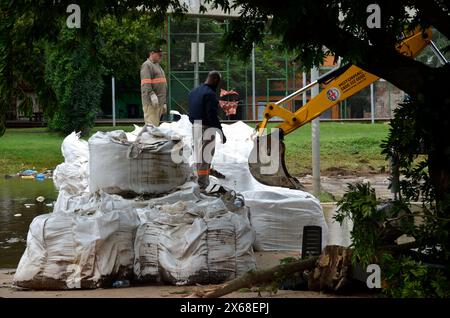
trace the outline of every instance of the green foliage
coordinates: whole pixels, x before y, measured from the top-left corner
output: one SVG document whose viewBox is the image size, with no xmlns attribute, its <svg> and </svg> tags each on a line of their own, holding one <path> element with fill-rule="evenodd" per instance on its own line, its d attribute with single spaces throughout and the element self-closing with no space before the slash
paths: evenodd
<svg viewBox="0 0 450 318">
<path fill-rule="evenodd" d="M 433 182 L 430 170 L 433 155 L 440 150 L 439 143 L 433 137 L 436 124 L 429 112 L 424 111 L 425 107 L 423 100 L 412 99 L 402 104 L 396 109 L 388 137 L 382 144 L 383 153 L 399 170 L 398 174 L 403 176 L 400 182 L 400 190 L 398 200 L 392 202 L 393 206 L 390 210 L 376 209 L 379 204 L 374 191 L 369 185 L 358 184 L 354 186 L 349 186 L 349 190 L 338 204 L 339 210 L 335 218 L 341 224 L 346 217 L 354 221 L 352 233 L 353 259 L 365 265 L 372 262 L 380 261 L 379 255 L 383 253 L 381 249 L 386 239 L 386 230 L 393 222 L 399 231 L 396 235 L 405 234 L 414 238 L 418 248 L 417 259 L 411 259 L 407 254 L 396 257 L 385 253 L 381 260 L 386 284 L 382 292 L 391 297 L 447 297 L 450 283 L 449 262 L 450 241 L 449 237 L 450 229 L 448 196 L 437 196 L 436 187 L 441 186 Z M 412 213 L 409 208 L 410 201 L 422 201 L 421 212 Z M 442 264 L 446 270 L 424 265 L 421 261 L 425 259 L 436 264 Z"/>
<path fill-rule="evenodd" d="M 120 19 L 112 15 L 108 15 L 100 19 L 98 23 L 99 58 L 101 64 L 109 76 L 113 74 L 119 87 L 135 87 L 140 80 L 139 75 L 140 66 L 148 56 L 149 51 L 153 46 L 162 44 L 164 40 L 160 38 L 163 31 L 161 27 L 156 27 L 151 24 L 151 15 L 148 14 L 136 16 L 132 13 L 124 16 Z"/>
<path fill-rule="evenodd" d="M 331 193 L 326 191 L 321 191 L 318 197 L 318 198 L 320 201 L 321 202 L 334 202 L 336 201 L 336 197 Z"/>
<path fill-rule="evenodd" d="M 374 262 L 378 248 L 380 243 L 381 233 L 377 231 L 380 222 L 386 221 L 386 215 L 377 209 L 378 202 L 375 194 L 375 190 L 371 188 L 370 183 L 360 183 L 353 185 L 348 183 L 348 191 L 337 204 L 339 208 L 334 218 L 338 222 L 342 224 L 346 218 L 353 221 L 353 229 L 351 233 L 353 251 L 352 256 L 352 261 L 361 263 L 365 266 Z"/>
<path fill-rule="evenodd" d="M 425 217 L 425 222 L 419 225 L 415 225 L 412 218 L 401 219 L 406 215 L 404 211 L 411 213 L 408 209 L 407 204 L 401 201 L 393 202 L 392 208 L 388 210 L 377 208 L 380 203 L 376 198 L 374 189 L 368 184 L 349 185 L 349 190 L 338 203 L 339 209 L 334 218 L 341 224 L 347 218 L 353 221 L 353 228 L 351 235 L 353 251 L 351 261 L 359 263 L 364 267 L 371 263 L 379 263 L 382 268 L 383 279 L 382 292 L 389 297 L 450 297 L 450 267 L 439 265 L 432 267 L 425 265 L 420 259 L 420 253 L 414 259 L 406 254 L 394 255 L 382 249 L 386 244 L 386 230 L 393 219 L 401 229 L 400 233 L 404 233 L 415 237 L 419 244 L 423 239 L 431 237 L 424 234 L 424 228 L 430 228 L 429 221 Z M 427 251 L 427 258 L 435 261 L 432 245 Z"/>
<path fill-rule="evenodd" d="M 299 261 L 299 258 L 291 257 L 286 257 L 281 259 L 280 258 L 280 263 L 281 265 L 293 263 L 294 262 Z"/>
<path fill-rule="evenodd" d="M 48 124 L 50 128 L 67 134 L 73 131 L 81 131 L 86 134 L 94 124 L 103 88 L 102 72 L 102 68 L 98 66 L 97 61 L 91 53 L 92 48 L 89 43 L 78 38 L 75 31 L 71 30 L 63 30 L 60 36 L 58 46 L 50 46 L 47 48 L 46 73 L 46 79 L 55 93 L 58 104 L 58 107 Z"/>
<path fill-rule="evenodd" d="M 391 254 L 385 253 L 382 259 L 383 277 L 387 285 L 383 289 L 383 293 L 389 297 L 402 298 L 446 298 L 450 297 L 450 283 L 449 270 L 439 269 L 425 266 L 422 262 L 414 260 L 411 256 L 402 256 L 399 258 L 394 258 Z"/>
<path fill-rule="evenodd" d="M 5 133 L 6 125 L 6 114 L 12 101 L 13 84 L 12 81 L 12 64 L 11 39 L 13 23 L 13 17 L 7 6 L 2 2 L 0 6 L 0 137 Z"/>
<path fill-rule="evenodd" d="M 383 28 L 373 30 L 367 26 L 367 6 L 374 2 L 370 0 L 353 1 L 331 0 L 323 1 L 305 0 L 301 1 L 295 0 L 286 1 L 281 5 L 272 1 L 242 0 L 235 1 L 223 0 L 213 0 L 209 1 L 225 7 L 229 6 L 242 9 L 242 15 L 240 19 L 233 20 L 230 25 L 230 30 L 224 39 L 231 51 L 243 57 L 249 56 L 252 48 L 252 43 L 262 44 L 265 40 L 264 34 L 269 32 L 282 40 L 282 46 L 295 53 L 304 64 L 306 68 L 321 64 L 325 55 L 332 53 L 337 53 L 353 64 L 367 59 L 367 50 L 370 42 L 375 46 L 393 48 L 402 35 L 406 26 L 412 29 L 419 24 L 428 25 L 425 21 L 418 18 L 411 21 L 406 5 L 398 1 L 379 1 L 382 13 L 381 17 Z"/>
<path fill-rule="evenodd" d="M 161 0 L 95 2 L 84 0 L 75 2 L 81 7 L 81 29 L 68 29 L 65 24 L 67 16 L 66 7 L 74 1 L 45 1 L 2 1 L 0 5 L 0 136 L 4 134 L 6 113 L 14 104 L 14 98 L 20 95 L 23 88 L 36 92 L 39 104 L 44 108 L 44 115 L 51 128 L 66 133 L 74 129 L 86 130 L 91 127 L 100 103 L 100 97 L 103 87 L 102 75 L 114 73 L 119 82 L 118 88 L 137 83 L 139 79 L 139 66 L 147 55 L 149 46 L 158 39 L 155 35 L 164 21 L 168 7 L 171 6 L 177 17 L 183 10 L 183 6 L 177 1 L 159 1 Z M 143 14 L 142 8 L 148 13 Z"/>
<path fill-rule="evenodd" d="M 432 179 L 430 173 L 430 155 L 440 150 L 439 140 L 435 140 L 433 132 L 436 122 L 430 118 L 428 113 L 424 111 L 424 101 L 413 99 L 402 104 L 395 111 L 388 137 L 382 144 L 383 153 L 387 158 L 394 158 L 400 172 L 405 177 L 400 180 L 400 197 L 404 202 L 417 201 L 422 201 L 422 211 L 421 216 L 424 221 L 409 230 L 408 234 L 414 237 L 418 243 L 420 250 L 425 250 L 436 259 L 449 262 L 450 258 L 450 194 L 442 198 L 437 197 L 436 184 Z"/>
</svg>

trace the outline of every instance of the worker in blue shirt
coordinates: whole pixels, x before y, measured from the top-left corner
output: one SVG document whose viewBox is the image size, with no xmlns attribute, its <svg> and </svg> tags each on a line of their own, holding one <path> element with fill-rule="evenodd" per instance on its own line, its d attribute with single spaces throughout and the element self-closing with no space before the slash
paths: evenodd
<svg viewBox="0 0 450 318">
<path fill-rule="evenodd" d="M 226 143 L 226 138 L 223 132 L 221 124 L 218 117 L 219 101 L 217 97 L 216 91 L 219 86 L 221 79 L 220 73 L 216 71 L 210 71 L 205 82 L 191 91 L 188 96 L 189 108 L 189 118 L 193 126 L 194 158 L 196 164 L 197 176 L 197 181 L 201 190 L 205 191 L 209 183 L 210 167 L 215 148 L 215 136 L 218 131 L 223 143 Z"/>
</svg>

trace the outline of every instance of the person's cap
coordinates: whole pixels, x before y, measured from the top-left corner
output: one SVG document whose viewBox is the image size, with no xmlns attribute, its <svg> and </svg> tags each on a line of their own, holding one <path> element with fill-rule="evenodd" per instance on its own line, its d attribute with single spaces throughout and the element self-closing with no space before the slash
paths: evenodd
<svg viewBox="0 0 450 318">
<path fill-rule="evenodd" d="M 153 48 L 149 51 L 151 52 L 158 53 L 162 53 L 163 52 L 161 48 L 159 47 L 155 47 L 157 48 Z"/>
</svg>

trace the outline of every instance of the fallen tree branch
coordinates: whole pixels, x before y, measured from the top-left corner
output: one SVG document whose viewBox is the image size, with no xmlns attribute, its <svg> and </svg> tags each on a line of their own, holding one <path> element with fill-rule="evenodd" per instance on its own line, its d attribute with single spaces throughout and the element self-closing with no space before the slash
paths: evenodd
<svg viewBox="0 0 450 318">
<path fill-rule="evenodd" d="M 316 256 L 303 260 L 301 260 L 286 264 L 282 264 L 268 269 L 250 272 L 245 275 L 225 283 L 219 286 L 208 289 L 203 288 L 195 291 L 194 296 L 205 298 L 214 298 L 221 297 L 239 289 L 245 288 L 249 288 L 255 285 L 274 281 L 282 277 L 286 277 L 289 275 L 307 270 L 312 270 L 315 268 L 320 256 Z M 394 252 L 394 253 L 408 250 L 417 246 L 417 241 L 404 244 L 396 245 L 390 245 L 382 247 L 383 250 Z"/>
<path fill-rule="evenodd" d="M 265 270 L 249 272 L 243 276 L 237 278 L 211 290 L 198 290 L 196 293 L 197 296 L 205 298 L 215 298 L 223 296 L 237 290 L 247 287 L 251 287 L 254 285 L 273 281 L 278 278 L 306 270 L 310 270 L 314 268 L 319 257 L 315 256 L 304 260 L 296 261 L 291 263 L 279 265 Z"/>
</svg>

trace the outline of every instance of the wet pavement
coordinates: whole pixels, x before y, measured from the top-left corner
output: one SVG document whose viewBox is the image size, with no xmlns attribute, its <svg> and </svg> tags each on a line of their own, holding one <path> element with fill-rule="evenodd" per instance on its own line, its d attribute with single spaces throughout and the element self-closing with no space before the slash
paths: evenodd
<svg viewBox="0 0 450 318">
<path fill-rule="evenodd" d="M 375 190 L 377 197 L 383 199 L 388 199 L 394 197 L 389 188 L 388 190 L 389 182 L 389 175 L 381 174 L 375 174 L 377 175 L 358 176 L 354 175 L 332 176 L 321 176 L 321 189 L 322 191 L 330 193 L 337 198 L 341 198 L 345 193 L 348 189 L 346 184 L 350 183 L 352 184 L 364 182 L 369 182 Z M 300 181 L 305 187 L 308 192 L 312 192 L 312 175 L 307 175 L 307 176 L 299 178 Z"/>
</svg>

